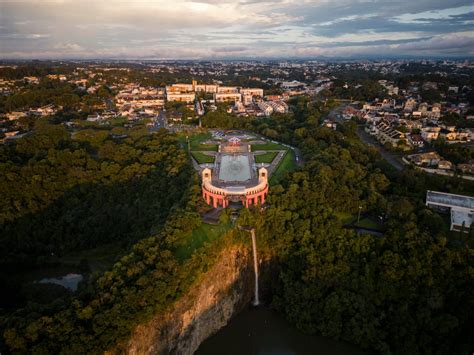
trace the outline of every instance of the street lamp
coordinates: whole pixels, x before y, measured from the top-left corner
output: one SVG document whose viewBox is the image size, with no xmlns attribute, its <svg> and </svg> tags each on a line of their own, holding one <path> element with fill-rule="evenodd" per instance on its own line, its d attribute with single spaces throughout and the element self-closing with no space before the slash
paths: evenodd
<svg viewBox="0 0 474 355">
<path fill-rule="evenodd" d="M 258 279 L 258 271 L 257 252 L 256 239 L 255 230 L 253 227 L 246 225 L 239 225 L 238 227 L 239 229 L 250 233 L 251 234 L 252 242 L 252 246 L 254 263 L 255 285 L 254 301 L 252 305 L 257 306 L 259 305 L 259 300 Z"/>
<path fill-rule="evenodd" d="M 359 224 L 361 211 L 362 207 L 362 206 L 359 205 L 359 209 L 358 214 L 357 224 Z"/>
</svg>

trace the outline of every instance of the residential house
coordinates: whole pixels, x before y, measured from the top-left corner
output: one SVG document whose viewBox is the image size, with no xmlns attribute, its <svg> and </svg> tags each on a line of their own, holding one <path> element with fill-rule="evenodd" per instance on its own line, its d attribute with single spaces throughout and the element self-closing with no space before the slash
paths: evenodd
<svg viewBox="0 0 474 355">
<path fill-rule="evenodd" d="M 419 147 L 423 147 L 424 143 L 424 141 L 421 135 L 419 134 L 411 134 L 409 135 L 408 136 L 408 141 L 411 146 L 421 148 Z"/>
<path fill-rule="evenodd" d="M 265 116 L 270 116 L 273 112 L 273 108 L 269 103 L 262 101 L 261 100 L 258 104 L 258 106 L 262 112 L 263 112 Z"/>
<path fill-rule="evenodd" d="M 441 129 L 440 127 L 424 127 L 423 129 L 422 127 L 421 134 L 422 138 L 427 142 L 432 142 L 430 141 L 434 140 L 438 139 L 439 133 Z"/>
</svg>

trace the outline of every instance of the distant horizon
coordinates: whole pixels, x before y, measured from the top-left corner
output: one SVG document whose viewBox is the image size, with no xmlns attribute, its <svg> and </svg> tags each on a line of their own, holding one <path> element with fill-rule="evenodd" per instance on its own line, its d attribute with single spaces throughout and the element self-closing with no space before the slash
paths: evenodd
<svg viewBox="0 0 474 355">
<path fill-rule="evenodd" d="M 406 56 L 392 57 L 387 56 L 383 57 L 373 56 L 349 56 L 345 57 L 341 56 L 329 57 L 238 57 L 232 58 L 228 57 L 222 58 L 162 58 L 149 58 L 145 57 L 127 58 L 73 58 L 19 58 L 0 58 L 0 62 L 58 62 L 126 62 L 139 61 L 162 62 L 229 62 L 236 61 L 249 62 L 253 61 L 258 62 L 282 62 L 286 61 L 290 62 L 327 61 L 387 61 L 398 60 L 415 61 L 432 60 L 441 61 L 445 60 L 458 61 L 468 60 L 469 61 L 474 61 L 474 56 L 410 56 Z"/>
<path fill-rule="evenodd" d="M 416 1 L 400 0 L 391 1 L 313 0 L 243 0 L 238 2 L 229 0 L 175 0 L 171 2 L 163 0 L 104 0 L 100 1 L 82 0 L 0 0 L 0 51 L 3 59 L 94 59 L 215 60 L 239 58 L 318 58 L 426 57 L 446 58 L 459 57 L 474 57 L 474 5 L 471 0 L 420 0 Z"/>
</svg>

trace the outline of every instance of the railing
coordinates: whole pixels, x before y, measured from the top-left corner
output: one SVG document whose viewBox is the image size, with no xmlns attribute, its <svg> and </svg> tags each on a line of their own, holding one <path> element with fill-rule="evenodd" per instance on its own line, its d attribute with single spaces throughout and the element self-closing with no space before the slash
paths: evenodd
<svg viewBox="0 0 474 355">
<path fill-rule="evenodd" d="M 257 185 L 253 187 L 249 188 L 246 188 L 243 193 L 239 193 L 235 191 L 230 191 L 224 188 L 220 188 L 215 186 L 210 182 L 206 180 L 203 184 L 204 189 L 209 192 L 218 195 L 245 195 L 245 196 L 258 194 L 264 191 L 268 188 L 268 184 L 267 181 L 262 181 Z"/>
</svg>

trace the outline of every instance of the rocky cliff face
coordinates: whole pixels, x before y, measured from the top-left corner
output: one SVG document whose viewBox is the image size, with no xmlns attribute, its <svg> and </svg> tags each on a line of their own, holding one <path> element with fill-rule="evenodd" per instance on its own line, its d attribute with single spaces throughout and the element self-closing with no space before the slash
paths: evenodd
<svg viewBox="0 0 474 355">
<path fill-rule="evenodd" d="M 232 316 L 242 310 L 253 297 L 253 272 L 251 261 L 251 252 L 246 246 L 234 246 L 222 251 L 216 264 L 199 279 L 186 295 L 180 298 L 166 314 L 157 316 L 147 323 L 137 327 L 127 345 L 125 351 L 130 354 L 193 354 L 204 340 L 226 325 Z"/>
</svg>

